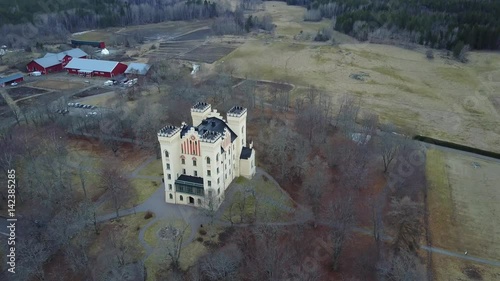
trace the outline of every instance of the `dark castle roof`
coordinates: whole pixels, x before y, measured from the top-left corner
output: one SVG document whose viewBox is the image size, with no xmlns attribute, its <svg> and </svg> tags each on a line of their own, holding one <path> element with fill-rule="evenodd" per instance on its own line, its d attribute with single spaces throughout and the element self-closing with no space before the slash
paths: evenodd
<svg viewBox="0 0 500 281">
<path fill-rule="evenodd" d="M 240 155 L 240 159 L 249 159 L 252 153 L 252 149 L 247 147 L 242 147 L 242 150 Z"/>
<path fill-rule="evenodd" d="M 218 118 L 214 117 L 210 117 L 202 121 L 202 122 L 199 126 L 198 124 L 197 130 L 200 135 L 203 135 L 208 132 L 217 132 L 221 134 L 222 135 L 224 135 L 224 130 L 226 127 L 229 131 L 231 135 L 231 142 L 233 142 L 237 137 L 237 136 L 229 127 L 224 121 Z"/>
</svg>

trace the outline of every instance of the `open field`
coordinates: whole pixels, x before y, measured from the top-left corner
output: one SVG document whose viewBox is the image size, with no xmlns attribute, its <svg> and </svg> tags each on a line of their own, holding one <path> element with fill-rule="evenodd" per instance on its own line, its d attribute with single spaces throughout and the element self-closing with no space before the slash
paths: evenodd
<svg viewBox="0 0 500 281">
<path fill-rule="evenodd" d="M 162 165 L 161 159 L 156 159 L 150 163 L 139 172 L 139 175 L 150 176 L 156 176 L 161 177 L 163 176 Z"/>
<path fill-rule="evenodd" d="M 472 262 L 470 261 L 465 261 L 451 257 L 435 254 L 434 254 L 432 259 L 433 259 L 434 280 L 439 281 L 458 280 L 456 281 L 481 280 L 500 280 L 500 268 Z"/>
<path fill-rule="evenodd" d="M 498 185 L 500 178 L 500 164 L 496 161 L 481 159 L 454 152 L 446 152 L 432 149 L 427 152 L 427 177 L 429 181 L 428 201 L 429 219 L 429 225 L 431 233 L 433 246 L 461 253 L 467 251 L 469 255 L 494 260 L 500 260 L 500 192 Z M 434 267 L 436 271 L 442 270 L 442 264 L 435 263 Z M 494 271 L 483 272 L 489 274 L 500 271 L 497 267 Z M 447 265 L 450 269 L 453 265 Z"/>
<path fill-rule="evenodd" d="M 188 52 L 179 58 L 186 60 L 199 62 L 212 63 L 220 59 L 229 54 L 236 49 L 240 45 L 225 45 L 214 43 L 207 43 L 209 44 L 204 44 Z"/>
<path fill-rule="evenodd" d="M 102 86 L 104 87 L 98 87 L 91 88 L 76 94 L 77 95 L 72 96 L 73 99 L 77 99 L 101 94 L 108 92 L 113 91 L 113 88 Z"/>
<path fill-rule="evenodd" d="M 31 86 L 36 87 L 53 90 L 72 90 L 81 89 L 85 87 L 86 86 L 82 83 L 66 81 L 54 80 L 43 80 L 32 83 Z"/>
<path fill-rule="evenodd" d="M 500 54 L 489 52 L 471 52 L 469 63 L 464 64 L 438 56 L 432 61 L 425 58 L 424 49 L 409 50 L 393 46 L 358 43 L 344 35 L 333 34 L 339 45 L 333 46 L 326 43 L 303 42 L 295 41 L 290 36 L 297 31 L 287 31 L 286 27 L 291 26 L 299 31 L 308 28 L 316 30 L 324 23 L 303 23 L 302 18 L 303 8 L 286 6 L 283 2 L 265 2 L 266 12 L 271 12 L 277 26 L 276 35 L 281 40 L 251 39 L 223 59 L 225 63 L 234 64 L 238 76 L 261 80 L 273 80 L 290 81 L 297 86 L 314 86 L 331 94 L 334 99 L 346 93 L 351 93 L 357 97 L 364 112 L 371 111 L 380 115 L 382 122 L 390 122 L 415 134 L 425 135 L 482 149 L 500 151 L 500 135 L 499 116 L 489 98 L 496 94 L 497 84 L 492 73 L 500 67 Z M 364 82 L 353 79 L 349 75 L 363 71 L 369 75 Z"/>
<path fill-rule="evenodd" d="M 48 91 L 41 89 L 33 88 L 24 86 L 21 86 L 17 87 L 8 89 L 8 93 L 14 101 L 23 98 L 38 94 L 46 93 Z"/>
</svg>

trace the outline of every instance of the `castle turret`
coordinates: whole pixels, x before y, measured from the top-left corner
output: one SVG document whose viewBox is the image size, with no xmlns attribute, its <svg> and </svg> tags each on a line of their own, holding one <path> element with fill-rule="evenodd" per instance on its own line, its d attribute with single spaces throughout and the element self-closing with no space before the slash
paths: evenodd
<svg viewBox="0 0 500 281">
<path fill-rule="evenodd" d="M 176 198 L 175 181 L 180 173 L 181 171 L 180 155 L 181 155 L 180 147 L 181 141 L 181 136 L 180 136 L 182 128 L 174 126 L 167 126 L 158 131 L 158 141 L 160 142 L 160 146 L 162 157 L 162 168 L 164 175 L 165 190 L 166 202 L 172 203 L 176 203 Z"/>
<path fill-rule="evenodd" d="M 241 151 L 241 147 L 246 146 L 246 125 L 247 109 L 243 107 L 239 106 L 235 106 L 227 112 L 227 123 L 229 127 L 238 137 L 238 142 L 237 144 L 239 148 L 238 151 Z"/>
<path fill-rule="evenodd" d="M 198 126 L 211 112 L 211 105 L 205 102 L 197 102 L 191 109 L 191 115 L 193 123 L 191 124 L 194 126 Z"/>
</svg>

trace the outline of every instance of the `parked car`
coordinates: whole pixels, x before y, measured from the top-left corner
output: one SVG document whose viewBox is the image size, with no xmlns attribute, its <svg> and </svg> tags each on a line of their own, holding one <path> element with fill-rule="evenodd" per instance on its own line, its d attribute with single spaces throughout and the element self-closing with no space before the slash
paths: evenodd
<svg viewBox="0 0 500 281">
<path fill-rule="evenodd" d="M 13 86 L 17 86 L 19 84 L 16 82 L 14 82 L 9 85 Z"/>
<path fill-rule="evenodd" d="M 43 74 L 39 71 L 33 71 L 35 72 L 31 72 L 30 75 L 31 76 L 40 76 Z"/>
<path fill-rule="evenodd" d="M 70 107 L 72 107 L 76 104 L 72 103 L 69 103 L 67 105 Z"/>
<path fill-rule="evenodd" d="M 109 80 L 104 82 L 104 86 L 112 86 L 114 84 L 112 80 Z"/>
</svg>

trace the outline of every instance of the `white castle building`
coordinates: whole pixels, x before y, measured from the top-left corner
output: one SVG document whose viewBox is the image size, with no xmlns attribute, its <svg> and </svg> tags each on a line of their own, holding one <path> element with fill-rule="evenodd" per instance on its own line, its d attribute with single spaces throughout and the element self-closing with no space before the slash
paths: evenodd
<svg viewBox="0 0 500 281">
<path fill-rule="evenodd" d="M 255 173 L 255 152 L 251 143 L 247 147 L 246 130 L 247 109 L 236 106 L 229 110 L 226 122 L 216 110 L 212 110 L 210 104 L 199 102 L 191 108 L 193 127 L 183 123 L 180 127 L 172 126 L 167 126 L 161 129 L 158 134 L 162 155 L 162 162 L 164 174 L 165 192 L 165 199 L 167 203 L 191 205 L 199 207 L 212 208 L 218 208 L 224 198 L 225 192 L 231 182 L 237 177 L 242 176 L 250 179 Z"/>
</svg>

